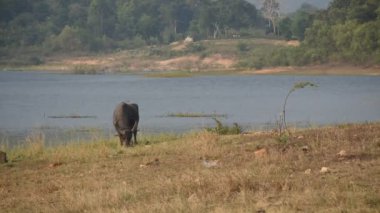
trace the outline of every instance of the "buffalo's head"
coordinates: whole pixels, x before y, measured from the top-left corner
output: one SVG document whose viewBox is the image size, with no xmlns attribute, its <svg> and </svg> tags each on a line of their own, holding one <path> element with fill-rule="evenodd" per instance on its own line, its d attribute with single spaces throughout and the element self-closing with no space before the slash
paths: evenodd
<svg viewBox="0 0 380 213">
<path fill-rule="evenodd" d="M 122 134 L 120 136 L 123 144 L 127 146 L 130 146 L 132 135 L 132 131 L 130 130 L 122 130 L 121 132 Z"/>
</svg>

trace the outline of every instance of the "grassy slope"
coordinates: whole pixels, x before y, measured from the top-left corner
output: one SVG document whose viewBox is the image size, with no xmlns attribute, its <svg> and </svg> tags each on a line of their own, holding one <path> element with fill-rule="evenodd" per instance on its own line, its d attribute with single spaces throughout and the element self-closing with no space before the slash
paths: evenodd
<svg viewBox="0 0 380 213">
<path fill-rule="evenodd" d="M 5 165 L 0 165 L 0 205 L 2 212 L 119 212 L 123 211 L 140 212 L 253 212 L 263 208 L 268 212 L 380 212 L 380 123 L 370 124 L 348 125 L 296 131 L 286 144 L 278 142 L 276 135 L 269 133 L 256 133 L 232 136 L 220 136 L 206 132 L 192 133 L 178 137 L 165 135 L 161 136 L 141 136 L 141 145 L 125 149 L 120 147 L 115 139 L 104 140 L 99 139 L 81 144 L 72 144 L 51 148 L 45 147 L 39 138 L 29 139 L 29 146 L 7 151 L 11 162 Z M 216 168 L 207 168 L 203 166 L 201 158 L 219 161 Z M 255 151 L 260 148 L 265 148 L 267 153 L 255 156 Z M 330 168 L 330 172 L 325 174 L 319 172 L 322 166 Z M 348 154 L 340 158 L 336 154 L 344 149 Z M 310 148 L 306 153 L 301 148 L 306 145 Z M 311 174 L 305 174 L 306 169 L 311 169 Z"/>
</svg>

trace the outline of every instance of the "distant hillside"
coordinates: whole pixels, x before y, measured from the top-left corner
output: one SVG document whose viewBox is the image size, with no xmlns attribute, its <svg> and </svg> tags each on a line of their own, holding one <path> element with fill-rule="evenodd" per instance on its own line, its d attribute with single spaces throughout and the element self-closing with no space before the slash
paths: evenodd
<svg viewBox="0 0 380 213">
<path fill-rule="evenodd" d="M 279 18 L 259 12 L 256 6 L 244 0 L 164 0 L 160 1 L 152 0 L 127 1 L 123 0 L 67 0 L 55 5 L 56 1 L 46 0 L 30 1 L 0 1 L 0 64 L 35 65 L 43 64 L 46 57 L 56 53 L 60 54 L 64 53 L 69 54 L 91 52 L 102 53 L 151 47 L 183 41 L 189 34 L 196 41 L 232 39 L 236 41 L 232 48 L 237 53 L 235 58 L 239 58 L 238 68 L 253 68 L 257 69 L 280 66 L 302 66 L 312 64 L 339 63 L 353 63 L 367 66 L 380 63 L 380 1 L 376 0 L 359 1 L 355 0 L 303 0 L 279 0 L 282 11 L 295 11 Z M 232 58 L 230 54 L 225 54 L 221 51 L 211 53 L 206 44 L 199 42 L 188 46 L 179 52 L 151 49 L 146 57 L 164 56 L 168 59 L 174 56 L 179 57 L 185 54 L 200 54 L 202 59 L 218 54 Z M 302 45 L 281 47 L 272 45 L 272 48 L 251 48 L 249 42 L 242 40 L 254 38 L 299 40 Z M 248 0 L 257 3 L 262 0 Z M 323 10 L 317 7 L 328 7 Z M 315 5 L 316 9 L 309 4 Z"/>
<path fill-rule="evenodd" d="M 203 39 L 212 39 L 231 38 L 240 32 L 245 30 L 246 34 L 250 35 L 255 33 L 248 31 L 253 29 L 257 31 L 265 29 L 263 18 L 258 12 L 255 6 L 243 0 L 217 0 L 195 0 L 191 1 L 183 0 L 163 0 L 159 1 L 151 0 L 128 1 L 122 0 L 72 0 L 58 1 L 44 0 L 34 1 L 30 0 L 14 1 L 9 0 L 0 2 L 0 47 L 14 48 L 23 47 L 43 47 L 45 51 L 64 51 L 68 52 L 79 51 L 102 51 L 119 48 L 123 49 L 134 48 L 145 45 L 168 44 L 185 38 L 189 35 L 198 40 Z M 4 49 L 5 55 L 8 50 Z"/>
<path fill-rule="evenodd" d="M 327 7 L 332 0 L 278 0 L 278 1 L 280 4 L 280 8 L 281 12 L 286 13 L 294 12 L 295 11 L 304 3 L 308 3 L 313 5 L 319 8 L 323 9 L 327 8 Z M 261 7 L 261 5 L 263 0 L 248 0 L 246 1 L 253 3 L 259 10 Z"/>
</svg>

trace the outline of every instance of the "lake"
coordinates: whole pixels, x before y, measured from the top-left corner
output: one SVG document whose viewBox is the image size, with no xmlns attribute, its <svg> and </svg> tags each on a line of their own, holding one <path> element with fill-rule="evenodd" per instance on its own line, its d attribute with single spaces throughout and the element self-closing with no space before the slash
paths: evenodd
<svg viewBox="0 0 380 213">
<path fill-rule="evenodd" d="M 318 84 L 318 88 L 306 88 L 295 91 L 289 98 L 286 110 L 287 121 L 299 126 L 318 125 L 355 122 L 376 121 L 380 120 L 380 77 L 360 76 L 247 76 L 200 76 L 188 78 L 148 78 L 143 76 L 114 74 L 96 75 L 57 74 L 38 72 L 13 72 L 1 71 L 0 76 L 0 134 L 7 139 L 7 143 L 12 143 L 12 137 L 17 136 L 22 138 L 34 131 L 40 131 L 48 135 L 58 135 L 63 132 L 78 132 L 71 137 L 78 137 L 83 133 L 95 129 L 113 134 L 112 115 L 114 107 L 121 101 L 129 101 L 138 103 L 140 111 L 140 129 L 142 133 L 183 132 L 215 125 L 211 118 L 175 118 L 165 116 L 171 113 L 214 113 L 228 115 L 220 119 L 223 123 L 230 124 L 236 122 L 246 129 L 259 129 L 271 127 L 278 119 L 282 110 L 282 106 L 285 96 L 295 83 L 301 81 L 308 81 Z M 88 116 L 85 118 L 56 118 L 69 116 Z"/>
</svg>

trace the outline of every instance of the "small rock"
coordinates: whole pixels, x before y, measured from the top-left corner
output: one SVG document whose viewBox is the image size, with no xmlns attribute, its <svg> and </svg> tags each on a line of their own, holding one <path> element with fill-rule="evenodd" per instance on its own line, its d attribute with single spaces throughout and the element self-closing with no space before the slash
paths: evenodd
<svg viewBox="0 0 380 213">
<path fill-rule="evenodd" d="M 52 168 L 57 167 L 63 165 L 63 163 L 61 162 L 57 162 L 50 164 L 49 167 Z"/>
<path fill-rule="evenodd" d="M 347 157 L 347 152 L 345 150 L 341 150 L 338 154 L 337 152 L 337 156 L 341 158 Z"/>
<path fill-rule="evenodd" d="M 312 170 L 310 169 L 306 169 L 308 170 L 305 170 L 304 174 L 309 175 L 310 175 Z"/>
<path fill-rule="evenodd" d="M 0 164 L 7 163 L 8 162 L 7 157 L 5 152 L 1 151 L 0 152 Z"/>
<path fill-rule="evenodd" d="M 184 41 L 186 43 L 192 43 L 194 40 L 192 37 L 188 36 L 187 36 Z"/>
<path fill-rule="evenodd" d="M 260 157 L 258 158 L 266 157 L 268 153 L 267 149 L 265 148 L 261 148 L 263 149 L 256 150 L 254 153 L 255 157 Z"/>
<path fill-rule="evenodd" d="M 296 138 L 300 140 L 303 139 L 305 138 L 303 137 L 305 136 L 301 135 Z"/>
<path fill-rule="evenodd" d="M 209 160 L 203 159 L 202 162 L 203 166 L 207 168 L 211 168 L 219 166 L 218 165 L 219 160 Z"/>
<path fill-rule="evenodd" d="M 199 203 L 200 201 L 198 197 L 194 192 L 187 200 L 192 203 Z"/>
<path fill-rule="evenodd" d="M 322 167 L 320 171 L 320 173 L 325 174 L 331 172 L 331 170 L 327 167 Z"/>
<path fill-rule="evenodd" d="M 304 153 L 305 151 L 305 153 L 309 151 L 310 150 L 309 146 L 305 145 L 306 146 L 302 146 L 302 148 L 301 148 Z"/>
<path fill-rule="evenodd" d="M 149 162 L 145 164 L 140 164 L 139 167 L 142 168 L 153 166 L 159 166 L 160 162 L 158 158 L 157 158 L 153 161 Z"/>
<path fill-rule="evenodd" d="M 160 163 L 158 158 L 154 159 L 156 160 L 146 163 L 146 166 L 158 166 Z"/>
</svg>

